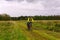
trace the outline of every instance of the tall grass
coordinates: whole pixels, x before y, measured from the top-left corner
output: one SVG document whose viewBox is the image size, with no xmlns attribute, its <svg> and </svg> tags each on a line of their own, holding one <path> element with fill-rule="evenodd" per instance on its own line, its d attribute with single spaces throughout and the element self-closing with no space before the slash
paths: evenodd
<svg viewBox="0 0 60 40">
<path fill-rule="evenodd" d="M 20 31 L 20 30 L 16 28 L 14 30 L 14 26 L 15 24 L 11 22 L 0 22 L 0 40 L 26 40 L 26 38 Z"/>
<path fill-rule="evenodd" d="M 8 21 L 4 22 L 6 21 L 1 21 L 0 24 L 0 40 L 28 40 L 26 39 L 32 40 L 30 39 L 34 40 L 32 39 L 37 40 L 35 39 L 42 40 L 37 38 L 39 38 L 39 37 L 45 40 L 56 40 L 60 39 L 60 35 L 59 37 L 60 33 L 60 21 L 51 21 L 53 20 L 49 21 L 45 20 L 33 22 L 33 24 L 32 29 L 34 30 L 29 31 L 25 30 L 27 29 L 27 24 L 26 26 L 27 21 L 21 21 L 23 20 L 19 21 Z"/>
<path fill-rule="evenodd" d="M 43 29 L 53 31 L 60 32 L 60 21 L 41 21 L 39 22 L 34 22 L 33 24 L 33 28 L 36 29 Z"/>
</svg>

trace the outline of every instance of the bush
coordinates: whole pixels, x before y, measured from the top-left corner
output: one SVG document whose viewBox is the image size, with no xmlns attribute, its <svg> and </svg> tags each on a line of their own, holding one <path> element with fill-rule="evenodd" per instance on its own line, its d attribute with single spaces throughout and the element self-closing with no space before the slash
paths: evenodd
<svg viewBox="0 0 60 40">
<path fill-rule="evenodd" d="M 60 24 L 56 23 L 58 24 L 55 24 L 55 29 L 53 29 L 57 32 L 60 32 Z"/>
</svg>

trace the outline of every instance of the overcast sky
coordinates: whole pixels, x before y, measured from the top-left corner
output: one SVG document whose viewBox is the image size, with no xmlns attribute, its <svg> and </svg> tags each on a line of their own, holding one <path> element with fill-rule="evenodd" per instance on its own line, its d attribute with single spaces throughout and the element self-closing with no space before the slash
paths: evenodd
<svg viewBox="0 0 60 40">
<path fill-rule="evenodd" d="M 27 16 L 32 15 L 30 16 L 39 15 L 60 15 L 60 0 L 0 0 L 0 14 L 5 13 L 9 14 L 11 16 Z"/>
</svg>

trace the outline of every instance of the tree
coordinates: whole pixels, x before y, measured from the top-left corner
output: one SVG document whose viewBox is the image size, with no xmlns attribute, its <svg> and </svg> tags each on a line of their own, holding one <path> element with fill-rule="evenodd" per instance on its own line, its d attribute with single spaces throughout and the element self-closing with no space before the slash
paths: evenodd
<svg viewBox="0 0 60 40">
<path fill-rule="evenodd" d="M 10 20 L 10 16 L 6 14 L 1 14 L 0 16 L 0 20 Z"/>
</svg>

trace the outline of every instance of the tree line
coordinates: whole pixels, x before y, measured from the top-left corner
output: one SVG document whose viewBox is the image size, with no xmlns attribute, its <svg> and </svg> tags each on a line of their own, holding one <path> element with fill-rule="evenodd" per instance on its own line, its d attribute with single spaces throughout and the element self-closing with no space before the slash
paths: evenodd
<svg viewBox="0 0 60 40">
<path fill-rule="evenodd" d="M 27 17 L 31 17 L 35 20 L 60 20 L 60 15 L 48 16 L 41 16 L 41 15 L 39 16 L 35 15 L 37 16 L 25 16 L 13 17 L 9 16 L 11 15 L 5 14 L 0 14 L 0 20 L 27 20 L 29 18 Z"/>
</svg>

